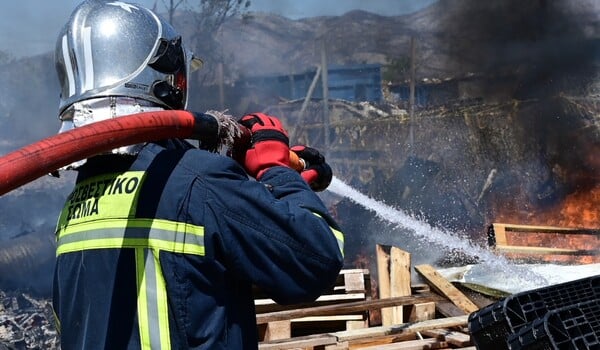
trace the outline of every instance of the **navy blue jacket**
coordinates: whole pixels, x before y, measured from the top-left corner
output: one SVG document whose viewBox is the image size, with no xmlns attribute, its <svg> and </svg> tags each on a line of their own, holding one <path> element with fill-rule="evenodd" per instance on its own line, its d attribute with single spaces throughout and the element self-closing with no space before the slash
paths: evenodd
<svg viewBox="0 0 600 350">
<path fill-rule="evenodd" d="M 343 264 L 343 236 L 319 198 L 293 169 L 277 167 L 267 170 L 259 182 L 249 178 L 241 167 L 231 158 L 193 148 L 183 141 L 172 140 L 164 143 L 150 143 L 136 156 L 109 155 L 92 158 L 80 169 L 75 188 L 68 198 L 57 225 L 57 259 L 54 282 L 54 306 L 60 326 L 62 349 L 256 349 L 258 343 L 252 285 L 256 285 L 276 302 L 284 304 L 312 301 L 333 284 Z"/>
</svg>

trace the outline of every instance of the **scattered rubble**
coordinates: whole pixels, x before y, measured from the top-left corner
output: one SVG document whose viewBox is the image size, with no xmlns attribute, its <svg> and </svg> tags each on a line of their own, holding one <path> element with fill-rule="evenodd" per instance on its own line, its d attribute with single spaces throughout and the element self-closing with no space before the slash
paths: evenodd
<svg viewBox="0 0 600 350">
<path fill-rule="evenodd" d="M 0 290 L 0 350 L 48 349 L 49 350 L 60 349 L 59 338 L 54 322 L 53 313 L 50 300 L 42 299 L 37 299 L 26 294 L 17 292 L 6 293 Z"/>
</svg>

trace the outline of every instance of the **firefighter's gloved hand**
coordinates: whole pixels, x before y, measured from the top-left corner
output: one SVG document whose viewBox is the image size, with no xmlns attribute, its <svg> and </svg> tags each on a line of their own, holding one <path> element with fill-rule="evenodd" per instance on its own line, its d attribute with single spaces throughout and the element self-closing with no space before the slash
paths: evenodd
<svg viewBox="0 0 600 350">
<path fill-rule="evenodd" d="M 287 132 L 277 118 L 261 113 L 256 113 L 243 116 L 239 122 L 251 131 L 251 147 L 246 152 L 242 162 L 248 174 L 259 180 L 266 170 L 274 166 L 285 166 L 289 167 L 289 141 Z"/>
<path fill-rule="evenodd" d="M 317 192 L 325 190 L 330 184 L 333 176 L 331 167 L 325 162 L 325 157 L 317 150 L 313 148 L 299 145 L 291 148 L 291 150 L 297 154 L 305 163 L 304 170 L 300 173 L 304 180 L 308 183 L 312 190 Z"/>
</svg>

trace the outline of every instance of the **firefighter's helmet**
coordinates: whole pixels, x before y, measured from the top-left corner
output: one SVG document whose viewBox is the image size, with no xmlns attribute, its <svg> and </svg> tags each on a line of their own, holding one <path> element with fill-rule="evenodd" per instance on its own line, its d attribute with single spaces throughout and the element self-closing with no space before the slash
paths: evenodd
<svg viewBox="0 0 600 350">
<path fill-rule="evenodd" d="M 188 93 L 187 84 L 191 68 L 199 62 L 182 45 L 181 37 L 172 26 L 152 11 L 139 5 L 118 1 L 86 0 L 77 7 L 60 33 L 56 44 L 55 57 L 56 66 L 61 88 L 59 114 L 63 120 L 68 119 L 67 112 L 70 107 L 79 102 L 107 97 L 121 97 L 141 100 L 164 109 L 184 109 L 187 103 Z"/>
</svg>

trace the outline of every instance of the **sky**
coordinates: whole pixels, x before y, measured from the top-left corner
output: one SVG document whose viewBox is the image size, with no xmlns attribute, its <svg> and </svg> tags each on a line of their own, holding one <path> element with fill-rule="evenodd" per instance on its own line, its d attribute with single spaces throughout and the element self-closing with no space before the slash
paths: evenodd
<svg viewBox="0 0 600 350">
<path fill-rule="evenodd" d="M 61 27 L 67 20 L 71 12 L 82 0 L 61 0 L 57 1 L 39 0 L 19 0 L 17 1 L 3 1 L 0 10 L 0 50 L 16 58 L 35 55 L 53 51 L 56 38 Z M 413 12 L 431 4 L 438 0 L 273 0 L 251 0 L 250 11 L 270 12 L 294 19 L 324 15 L 341 15 L 356 8 L 383 15 L 398 15 Z M 131 0 L 131 1 L 150 8 L 157 4 L 158 12 L 164 9 L 163 4 L 169 0 Z"/>
</svg>

